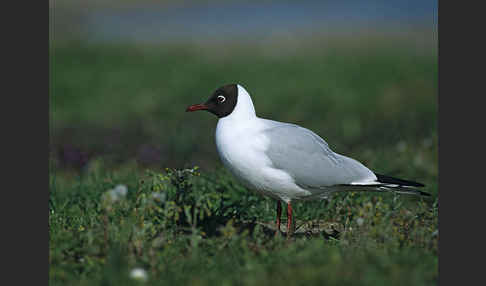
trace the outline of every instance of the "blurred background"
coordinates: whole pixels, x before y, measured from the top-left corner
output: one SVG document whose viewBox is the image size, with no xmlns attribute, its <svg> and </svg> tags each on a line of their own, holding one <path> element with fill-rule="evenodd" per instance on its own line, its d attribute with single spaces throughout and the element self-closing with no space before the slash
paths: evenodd
<svg viewBox="0 0 486 286">
<path fill-rule="evenodd" d="M 91 164 L 101 159 L 114 169 L 127 163 L 143 168 L 187 167 L 197 165 L 207 170 L 221 167 L 213 138 L 217 119 L 209 113 L 185 113 L 187 105 L 205 101 L 216 88 L 228 83 L 238 83 L 244 86 L 252 96 L 259 117 L 299 124 L 314 131 L 326 140 L 334 151 L 354 157 L 378 172 L 405 175 L 437 183 L 437 122 L 438 60 L 437 1 L 422 0 L 352 1 L 158 1 L 92 0 L 88 1 L 50 0 L 50 161 L 56 170 L 75 173 L 90 168 Z"/>
</svg>

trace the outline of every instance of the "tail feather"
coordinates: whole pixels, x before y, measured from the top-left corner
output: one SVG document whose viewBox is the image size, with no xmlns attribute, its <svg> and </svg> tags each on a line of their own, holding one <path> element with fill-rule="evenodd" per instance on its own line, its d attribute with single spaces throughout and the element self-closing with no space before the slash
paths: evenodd
<svg viewBox="0 0 486 286">
<path fill-rule="evenodd" d="M 417 195 L 424 196 L 430 196 L 430 194 L 407 186 L 402 186 L 394 184 L 388 184 L 379 183 L 375 184 L 344 184 L 338 185 L 339 188 L 333 190 L 339 192 L 346 191 L 367 191 L 388 192 L 393 192 L 403 194 Z"/>
<path fill-rule="evenodd" d="M 413 187 L 424 187 L 425 185 L 421 183 L 396 178 L 388 176 L 374 173 L 378 179 L 374 182 L 349 184 L 339 185 L 343 188 L 339 191 L 350 191 L 354 190 L 356 191 L 360 190 L 367 191 L 385 191 L 406 194 L 426 196 L 430 196 L 430 194 L 416 189 Z"/>
<path fill-rule="evenodd" d="M 402 186 L 391 185 L 393 186 L 387 185 L 383 185 L 379 188 L 385 191 L 389 191 L 402 194 L 420 195 L 423 196 L 430 196 L 430 194 L 426 192 L 411 188 Z"/>
</svg>

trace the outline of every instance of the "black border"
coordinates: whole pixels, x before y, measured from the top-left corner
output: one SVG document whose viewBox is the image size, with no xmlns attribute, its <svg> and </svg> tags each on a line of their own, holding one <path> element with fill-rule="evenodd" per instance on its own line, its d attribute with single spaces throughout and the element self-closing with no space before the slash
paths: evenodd
<svg viewBox="0 0 486 286">
<path fill-rule="evenodd" d="M 484 105 L 479 102 L 476 105 L 473 99 L 480 99 L 484 94 L 484 60 L 485 45 L 481 43 L 484 38 L 483 9 L 465 4 L 457 5 L 443 1 L 439 5 L 439 94 L 438 98 L 439 108 L 439 203 L 439 231 L 441 235 L 439 239 L 439 285 L 462 285 L 484 280 L 482 276 L 484 268 L 482 247 L 484 243 L 483 237 L 478 234 L 484 225 L 484 201 L 480 196 L 484 194 L 484 156 L 481 151 L 485 148 L 481 138 L 484 129 Z"/>
<path fill-rule="evenodd" d="M 3 282 L 7 284 L 26 285 L 43 285 L 48 283 L 48 250 L 47 246 L 49 242 L 47 225 L 48 219 L 48 194 L 49 186 L 47 173 L 48 127 L 48 116 L 49 112 L 48 95 L 49 74 L 47 69 L 48 63 L 46 56 L 48 51 L 46 38 L 48 19 L 46 3 L 41 1 L 35 1 L 27 5 L 22 2 L 9 2 L 3 5 L 2 45 L 3 55 L 2 67 L 3 71 L 2 92 L 3 103 L 2 130 L 3 157 L 2 155 L 3 180 L 10 184 L 3 186 L 2 193 L 6 195 L 2 199 L 3 204 L 2 213 L 3 222 L 2 229 L 3 247 L 7 255 L 2 257 L 5 262 Z"/>
</svg>

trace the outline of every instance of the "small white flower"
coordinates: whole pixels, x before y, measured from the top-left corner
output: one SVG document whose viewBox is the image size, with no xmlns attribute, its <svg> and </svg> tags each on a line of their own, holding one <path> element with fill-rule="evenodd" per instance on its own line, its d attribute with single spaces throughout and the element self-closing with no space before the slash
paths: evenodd
<svg viewBox="0 0 486 286">
<path fill-rule="evenodd" d="M 359 226 L 363 225 L 364 221 L 364 219 L 360 217 L 356 220 L 356 221 Z"/>
<path fill-rule="evenodd" d="M 122 197 L 126 196 L 126 195 L 128 191 L 126 186 L 124 185 L 117 185 L 113 190 L 116 194 Z"/>
<path fill-rule="evenodd" d="M 151 197 L 155 200 L 160 202 L 164 202 L 166 198 L 166 194 L 164 193 L 159 192 L 155 192 L 151 194 Z"/>
<path fill-rule="evenodd" d="M 147 281 L 148 277 L 147 273 L 144 269 L 140 268 L 135 268 L 130 271 L 130 277 L 135 280 L 143 281 L 143 282 Z"/>
<path fill-rule="evenodd" d="M 113 189 L 111 189 L 107 191 L 104 195 L 105 198 L 110 200 L 111 202 L 115 202 L 125 197 L 128 191 L 126 186 L 122 185 L 118 185 Z"/>
</svg>

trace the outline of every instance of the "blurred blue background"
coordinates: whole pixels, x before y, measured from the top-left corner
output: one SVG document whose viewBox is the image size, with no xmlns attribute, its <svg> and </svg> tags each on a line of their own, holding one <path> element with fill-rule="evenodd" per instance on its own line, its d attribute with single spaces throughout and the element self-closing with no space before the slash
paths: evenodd
<svg viewBox="0 0 486 286">
<path fill-rule="evenodd" d="M 324 37 L 328 35 L 351 35 L 361 33 L 374 33 L 405 34 L 418 31 L 427 32 L 429 37 L 435 38 L 437 26 L 437 1 L 419 0 L 404 1 L 396 0 L 381 1 L 377 0 L 364 1 L 360 0 L 335 1 L 164 1 L 92 1 L 74 2 L 66 1 L 57 1 L 50 7 L 55 21 L 55 37 L 78 37 L 87 41 L 126 41 L 155 43 L 177 41 L 185 42 L 200 41 L 233 41 L 264 40 L 268 37 L 296 38 L 303 37 Z"/>
</svg>

